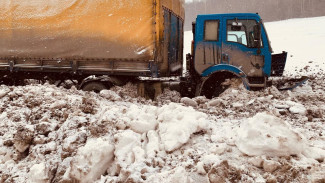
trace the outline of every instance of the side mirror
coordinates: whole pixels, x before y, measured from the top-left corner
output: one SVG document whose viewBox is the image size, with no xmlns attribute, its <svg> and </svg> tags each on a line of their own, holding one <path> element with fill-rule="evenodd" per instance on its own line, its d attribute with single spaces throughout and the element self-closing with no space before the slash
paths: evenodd
<svg viewBox="0 0 325 183">
<path fill-rule="evenodd" d="M 261 48 L 262 46 L 262 41 L 261 28 L 261 24 L 258 24 L 254 26 L 254 46 L 257 48 Z"/>
</svg>

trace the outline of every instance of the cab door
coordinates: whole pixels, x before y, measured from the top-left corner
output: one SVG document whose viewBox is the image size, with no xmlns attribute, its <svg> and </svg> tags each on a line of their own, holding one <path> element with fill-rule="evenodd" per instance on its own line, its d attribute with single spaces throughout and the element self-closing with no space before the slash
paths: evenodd
<svg viewBox="0 0 325 183">
<path fill-rule="evenodd" d="M 264 57 L 263 53 L 261 49 L 258 45 L 256 41 L 256 35 L 254 35 L 254 31 L 257 27 L 259 23 L 257 17 L 252 17 L 246 16 L 244 17 L 238 16 L 223 17 L 223 21 L 225 24 L 224 29 L 222 36 L 222 56 L 223 62 L 236 67 L 240 69 L 249 77 L 263 77 L 264 75 L 263 71 L 264 65 Z M 261 41 L 260 45 L 263 47 L 263 43 Z"/>
<path fill-rule="evenodd" d="M 221 52 L 221 46 L 222 22 L 220 17 L 211 15 L 211 16 L 203 18 L 198 18 L 196 23 L 195 42 L 195 53 L 194 51 L 195 70 L 200 74 L 204 72 L 207 69 L 212 66 L 217 65 L 222 63 Z"/>
</svg>

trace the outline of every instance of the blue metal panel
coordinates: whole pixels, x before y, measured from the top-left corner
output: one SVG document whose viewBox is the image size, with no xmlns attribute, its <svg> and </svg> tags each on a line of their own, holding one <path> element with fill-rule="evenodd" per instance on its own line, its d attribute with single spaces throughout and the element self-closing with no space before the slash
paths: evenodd
<svg viewBox="0 0 325 183">
<path fill-rule="evenodd" d="M 258 55 L 257 52 L 258 48 L 249 48 L 243 45 L 241 45 L 237 43 L 226 42 L 227 38 L 227 33 L 226 29 L 227 19 L 232 19 L 236 18 L 241 19 L 253 19 L 257 21 L 258 22 L 260 22 L 260 16 L 256 14 L 246 13 L 240 13 L 238 14 L 222 14 L 202 15 L 198 15 L 196 22 L 196 29 L 195 40 L 194 49 L 196 49 L 198 45 L 205 41 L 204 40 L 204 22 L 207 20 L 216 20 L 216 19 L 220 20 L 220 27 L 221 27 L 219 36 L 221 36 L 220 40 L 221 40 L 228 45 L 230 45 L 235 48 L 242 51 L 244 53 L 245 53 L 253 55 Z M 270 76 L 271 72 L 271 65 L 272 59 L 270 51 L 269 52 L 270 48 L 265 30 L 263 26 L 262 27 L 261 33 L 262 31 L 263 48 L 259 49 L 261 50 L 261 54 L 260 55 L 264 56 L 264 64 L 263 69 L 262 67 L 265 76 Z M 203 72 L 201 75 L 204 76 Z"/>
<path fill-rule="evenodd" d="M 267 35 L 264 27 L 263 25 L 261 30 L 263 42 L 264 48 L 261 49 L 262 53 L 260 54 L 264 55 L 265 59 L 265 64 L 263 68 L 263 70 L 266 76 L 270 77 L 271 75 L 272 56 L 272 53 L 269 51 L 271 50 L 271 46 L 269 42 L 268 41 Z"/>
<path fill-rule="evenodd" d="M 223 71 L 229 71 L 240 77 L 246 77 L 246 76 L 242 70 L 234 66 L 226 64 L 218 64 L 220 65 L 216 65 L 209 68 L 203 72 L 201 76 L 206 77 L 207 77 L 216 72 Z"/>
<path fill-rule="evenodd" d="M 175 15 L 171 14 L 170 32 L 170 38 L 169 51 L 169 63 L 170 65 L 174 63 L 175 62 L 177 62 L 178 58 L 178 54 L 179 36 L 179 29 L 178 19 Z"/>
<path fill-rule="evenodd" d="M 173 13 L 165 9 L 164 14 L 164 40 L 167 46 L 167 51 L 168 51 L 167 55 L 168 59 L 169 75 L 177 75 L 181 74 L 182 70 L 183 46 L 183 21 Z"/>
</svg>

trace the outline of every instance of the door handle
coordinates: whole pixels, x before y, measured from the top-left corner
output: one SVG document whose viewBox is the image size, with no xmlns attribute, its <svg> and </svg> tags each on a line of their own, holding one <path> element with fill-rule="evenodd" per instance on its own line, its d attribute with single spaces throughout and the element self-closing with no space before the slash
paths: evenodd
<svg viewBox="0 0 325 183">
<path fill-rule="evenodd" d="M 225 53 L 223 54 L 222 55 L 222 61 L 225 62 L 229 62 L 229 55 Z"/>
</svg>

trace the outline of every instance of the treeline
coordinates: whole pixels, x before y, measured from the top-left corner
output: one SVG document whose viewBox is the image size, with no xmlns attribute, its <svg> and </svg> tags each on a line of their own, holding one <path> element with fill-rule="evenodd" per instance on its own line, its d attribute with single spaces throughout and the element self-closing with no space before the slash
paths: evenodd
<svg viewBox="0 0 325 183">
<path fill-rule="evenodd" d="M 193 22 L 198 14 L 204 14 L 227 13 L 254 13 L 258 12 L 265 21 L 274 21 L 295 18 L 325 16 L 325 0 L 203 0 L 199 1 L 195 1 L 186 3 L 186 16 L 185 29 L 190 31 L 192 20 Z"/>
</svg>

